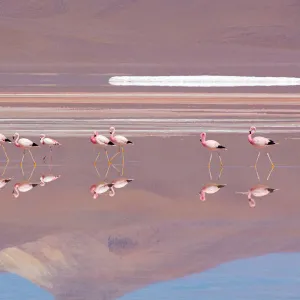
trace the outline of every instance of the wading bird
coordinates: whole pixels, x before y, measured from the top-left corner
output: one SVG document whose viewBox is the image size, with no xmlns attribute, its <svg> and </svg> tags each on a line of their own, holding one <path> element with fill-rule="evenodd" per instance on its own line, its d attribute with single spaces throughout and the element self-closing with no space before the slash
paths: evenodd
<svg viewBox="0 0 300 300">
<path fill-rule="evenodd" d="M 271 140 L 271 139 L 259 136 L 253 137 L 252 136 L 256 131 L 256 127 L 252 126 L 249 131 L 248 138 L 249 143 L 253 146 L 261 150 L 266 148 L 272 145 L 274 145 L 279 144 Z M 275 166 L 271 159 L 271 158 L 268 152 L 267 151 L 267 155 L 271 164 L 272 168 Z M 259 151 L 254 167 L 256 168 L 258 160 L 260 156 L 260 151 Z"/>
<path fill-rule="evenodd" d="M 238 194 L 244 194 L 248 196 L 249 205 L 252 209 L 253 208 L 256 206 L 256 202 L 255 201 L 252 197 L 253 196 L 258 198 L 259 197 L 263 197 L 274 192 L 275 191 L 279 190 L 277 189 L 271 188 L 265 185 L 259 185 L 256 185 L 253 187 L 247 192 L 235 192 Z"/>
<path fill-rule="evenodd" d="M 37 183 L 32 183 L 25 181 L 27 182 L 24 182 L 18 183 L 14 185 L 13 194 L 14 197 L 17 198 L 19 197 L 19 193 L 22 192 L 22 193 L 27 192 L 31 190 L 35 187 L 41 184 Z"/>
<path fill-rule="evenodd" d="M 111 162 L 122 150 L 122 162 L 124 166 L 124 146 L 128 144 L 133 144 L 133 142 L 129 140 L 125 137 L 120 135 L 115 135 L 115 131 L 116 131 L 114 127 L 110 127 L 110 139 L 114 144 L 118 145 L 119 148 L 117 153 L 111 158 Z"/>
<path fill-rule="evenodd" d="M 112 184 L 106 182 L 102 182 L 97 185 L 95 184 L 90 187 L 90 191 L 93 195 L 94 200 L 95 199 L 100 195 L 106 193 L 112 186 Z"/>
<path fill-rule="evenodd" d="M 98 134 L 97 130 L 96 132 L 95 130 L 94 133 L 90 138 L 90 141 L 95 145 L 99 146 L 100 147 L 105 151 L 108 163 L 111 164 L 111 161 L 108 156 L 107 150 L 107 146 L 115 146 L 115 144 L 106 137 L 102 135 Z M 100 150 L 94 162 L 94 165 L 96 165 L 98 158 L 100 154 Z"/>
<path fill-rule="evenodd" d="M 202 188 L 199 193 L 201 202 L 206 200 L 206 198 L 205 194 L 213 194 L 217 192 L 222 188 L 226 186 L 226 184 L 221 184 L 209 183 L 202 187 Z"/>
<path fill-rule="evenodd" d="M 46 136 L 45 134 L 41 134 L 40 137 L 40 142 L 42 145 L 46 145 L 49 146 L 50 150 L 50 158 L 52 162 L 52 147 L 55 146 L 62 146 L 60 145 L 62 144 L 57 141 L 51 138 L 47 137 Z M 46 154 L 43 159 L 44 162 L 46 158 Z"/>
<path fill-rule="evenodd" d="M 50 174 L 46 175 L 42 175 L 40 178 L 40 186 L 44 186 L 49 183 L 56 180 L 61 177 L 61 175 L 57 175 L 57 176 Z"/>
<path fill-rule="evenodd" d="M 37 144 L 26 138 L 19 138 L 19 133 L 15 133 L 13 137 L 15 146 L 19 148 L 23 149 L 23 156 L 20 165 L 22 166 L 24 158 L 26 151 L 27 150 L 28 150 L 31 156 L 32 160 L 34 164 L 35 167 L 36 165 L 36 163 L 34 159 L 30 149 L 33 147 L 39 147 L 38 144 Z"/>
<path fill-rule="evenodd" d="M 200 135 L 200 141 L 204 147 L 211 151 L 216 151 L 218 155 L 220 162 L 220 166 L 223 167 L 223 165 L 221 157 L 219 151 L 222 150 L 226 150 L 228 149 L 224 146 L 223 146 L 216 141 L 214 140 L 206 140 L 206 133 L 202 132 Z M 212 158 L 212 153 L 211 153 L 209 162 L 208 166 L 210 169 L 210 166 Z"/>
<path fill-rule="evenodd" d="M 111 182 L 112 186 L 110 188 L 109 196 L 113 197 L 115 195 L 115 191 L 114 188 L 115 188 L 119 189 L 124 187 L 129 183 L 133 181 L 133 179 L 121 178 L 117 178 L 119 179 L 116 179 Z"/>
<path fill-rule="evenodd" d="M 6 143 L 11 143 L 11 141 L 2 134 L 0 132 L 0 143 L 2 147 L 4 153 L 6 157 L 7 161 L 9 161 L 9 158 L 6 152 L 6 150 L 3 144 Z"/>
</svg>

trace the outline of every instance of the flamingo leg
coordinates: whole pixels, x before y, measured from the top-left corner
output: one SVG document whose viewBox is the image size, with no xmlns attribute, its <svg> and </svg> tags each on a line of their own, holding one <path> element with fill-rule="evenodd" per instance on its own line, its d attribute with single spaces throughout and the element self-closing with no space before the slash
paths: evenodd
<svg viewBox="0 0 300 300">
<path fill-rule="evenodd" d="M 4 168 L 1 176 L 4 176 L 5 173 L 8 165 L 9 163 L 8 159 Z"/>
<path fill-rule="evenodd" d="M 100 173 L 99 172 L 96 164 L 94 164 L 94 166 L 98 176 L 100 177 Z"/>
<path fill-rule="evenodd" d="M 105 151 L 108 163 L 110 166 L 111 163 L 109 158 L 107 149 L 105 149 Z"/>
<path fill-rule="evenodd" d="M 20 165 L 22 168 L 24 158 L 26 153 L 26 150 L 23 150 L 23 154 L 21 162 L 20 161 Z"/>
<path fill-rule="evenodd" d="M 218 181 L 220 179 L 223 171 L 223 167 L 221 167 L 220 170 L 218 178 Z"/>
<path fill-rule="evenodd" d="M 219 153 L 217 153 L 220 161 L 220 165 L 222 169 L 223 167 L 223 163 L 221 157 Z"/>
<path fill-rule="evenodd" d="M 122 145 L 122 166 L 124 166 L 124 148 Z"/>
<path fill-rule="evenodd" d="M 3 151 L 6 157 L 7 161 L 9 161 L 9 158 L 6 152 L 5 148 L 3 144 L 1 144 Z"/>
<path fill-rule="evenodd" d="M 30 181 L 32 177 L 36 167 L 36 165 L 34 165 L 31 173 L 28 179 L 28 181 Z"/>
<path fill-rule="evenodd" d="M 34 159 L 30 149 L 28 150 L 31 156 L 32 160 L 34 164 L 35 167 L 36 165 L 36 163 Z"/>
<path fill-rule="evenodd" d="M 104 178 L 106 179 L 108 175 L 111 165 L 112 164 L 109 164 Z"/>
<path fill-rule="evenodd" d="M 268 181 L 274 169 L 274 167 L 272 167 L 267 178 L 267 182 Z"/>
<path fill-rule="evenodd" d="M 260 156 L 260 152 L 259 152 L 254 166 L 256 169 L 257 163 L 258 161 Z"/>
<path fill-rule="evenodd" d="M 97 156 L 94 162 L 94 166 L 96 166 L 97 161 L 99 156 L 100 156 L 100 151 L 99 151 Z"/>
<path fill-rule="evenodd" d="M 117 153 L 110 159 L 110 162 L 112 162 L 115 157 L 120 154 L 121 150 L 121 149 L 120 145 L 119 148 L 117 149 L 119 149 Z"/>
<path fill-rule="evenodd" d="M 272 168 L 276 167 L 275 166 L 271 159 L 270 155 L 269 154 L 268 152 L 267 155 L 271 164 Z"/>
<path fill-rule="evenodd" d="M 258 181 L 260 181 L 260 177 L 256 166 L 254 167 L 255 169 Z"/>
<path fill-rule="evenodd" d="M 208 165 L 209 169 L 210 168 L 212 157 L 212 153 L 211 153 Z"/>
<path fill-rule="evenodd" d="M 212 180 L 212 177 L 210 165 L 209 164 L 208 168 L 210 180 Z"/>
</svg>

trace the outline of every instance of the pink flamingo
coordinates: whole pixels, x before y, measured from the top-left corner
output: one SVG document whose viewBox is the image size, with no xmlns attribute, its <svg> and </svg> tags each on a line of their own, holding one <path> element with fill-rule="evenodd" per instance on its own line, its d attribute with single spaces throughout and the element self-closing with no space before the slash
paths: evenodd
<svg viewBox="0 0 300 300">
<path fill-rule="evenodd" d="M 100 195 L 106 193 L 112 186 L 112 184 L 106 182 L 102 182 L 97 185 L 95 184 L 90 187 L 90 191 L 93 195 L 93 199 L 95 199 Z"/>
<path fill-rule="evenodd" d="M 26 138 L 21 138 L 19 137 L 19 133 L 15 133 L 13 137 L 13 138 L 15 141 L 14 143 L 16 147 L 23 149 L 23 156 L 20 165 L 22 166 L 24 158 L 26 152 L 24 151 L 28 150 L 31 156 L 33 163 L 34 161 L 34 166 L 36 166 L 36 163 L 34 159 L 30 149 L 33 147 L 39 147 L 37 144 Z"/>
<path fill-rule="evenodd" d="M 40 186 L 44 186 L 49 183 L 56 180 L 61 177 L 61 175 L 57 175 L 57 176 L 50 174 L 46 175 L 42 175 L 40 178 Z"/>
<path fill-rule="evenodd" d="M 125 187 L 128 183 L 132 182 L 135 179 L 120 178 L 118 179 L 116 179 L 111 182 L 112 186 L 110 188 L 109 196 L 113 197 L 115 195 L 115 191 L 114 188 L 118 188 L 117 189 Z"/>
<path fill-rule="evenodd" d="M 105 151 L 108 163 L 111 164 L 111 161 L 108 156 L 107 150 L 107 146 L 115 146 L 115 144 L 106 137 L 102 135 L 98 134 L 97 130 L 96 132 L 95 130 L 94 133 L 90 138 L 91 142 L 96 145 L 104 149 L 104 151 Z M 99 151 L 94 163 L 95 167 L 96 165 L 96 163 L 100 154 L 100 151 Z"/>
<path fill-rule="evenodd" d="M 52 147 L 55 146 L 62 146 L 60 145 L 62 144 L 57 141 L 51 138 L 47 137 L 46 136 L 45 134 L 41 134 L 40 137 L 40 142 L 42 145 L 46 145 L 50 147 L 50 158 L 52 162 Z M 43 161 L 45 161 L 46 157 L 47 156 L 44 156 Z"/>
<path fill-rule="evenodd" d="M 199 193 L 201 202 L 206 200 L 205 194 L 213 194 L 217 192 L 222 188 L 226 186 L 226 184 L 221 184 L 209 183 L 204 186 Z"/>
<path fill-rule="evenodd" d="M 11 178 L 2 178 L 4 179 L 0 179 L 0 190 L 4 188 L 7 184 L 8 183 L 13 179 Z"/>
<path fill-rule="evenodd" d="M 41 184 L 37 183 L 30 183 L 26 181 L 24 182 L 23 182 L 15 184 L 13 192 L 13 196 L 18 199 L 20 191 L 21 192 L 27 192 L 31 190 L 35 187 Z"/>
<path fill-rule="evenodd" d="M 263 149 L 269 147 L 269 146 L 279 144 L 268 138 L 258 136 L 254 137 L 252 137 L 252 133 L 253 135 L 256 131 L 256 127 L 252 126 L 249 131 L 248 140 L 251 145 L 259 149 Z M 275 166 L 271 159 L 271 158 L 268 152 L 267 151 L 267 155 L 271 164 L 272 168 Z M 256 167 L 258 160 L 260 156 L 260 150 L 259 152 L 254 166 Z"/>
<path fill-rule="evenodd" d="M 116 131 L 114 127 L 110 127 L 110 140 L 115 144 L 119 146 L 118 152 L 111 158 L 111 162 L 118 154 L 120 154 L 122 148 L 122 156 L 123 166 L 124 164 L 124 146 L 128 144 L 133 144 L 133 142 L 129 140 L 125 137 L 120 135 L 115 135 L 115 131 Z"/>
<path fill-rule="evenodd" d="M 221 167 L 223 167 L 223 165 L 221 157 L 218 151 L 222 150 L 226 150 L 228 149 L 224 146 L 223 146 L 216 141 L 214 140 L 206 140 L 206 133 L 202 132 L 200 135 L 200 141 L 204 147 L 211 151 L 217 151 L 217 152 L 220 162 Z M 210 167 L 211 162 L 212 158 L 212 153 L 211 153 L 209 162 L 208 166 Z"/>
<path fill-rule="evenodd" d="M 263 197 L 278 190 L 278 189 L 271 188 L 265 185 L 259 185 L 261 184 L 257 185 L 256 185 L 253 187 L 247 192 L 236 192 L 239 194 L 246 194 L 248 197 L 249 205 L 252 209 L 253 208 L 256 206 L 256 203 L 252 196 L 257 197 Z"/>
<path fill-rule="evenodd" d="M 9 158 L 6 152 L 5 148 L 3 144 L 6 143 L 11 143 L 11 141 L 2 134 L 0 132 L 0 143 L 1 145 L 7 160 L 8 162 L 9 160 Z"/>
</svg>

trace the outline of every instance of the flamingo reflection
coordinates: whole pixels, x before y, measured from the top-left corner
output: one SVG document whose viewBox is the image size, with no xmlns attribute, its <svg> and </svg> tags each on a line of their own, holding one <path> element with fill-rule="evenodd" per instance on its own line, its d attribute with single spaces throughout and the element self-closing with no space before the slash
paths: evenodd
<svg viewBox="0 0 300 300">
<path fill-rule="evenodd" d="M 237 192 L 235 193 L 247 195 L 250 207 L 253 208 L 256 206 L 256 201 L 252 198 L 253 196 L 259 198 L 259 197 L 263 197 L 274 192 L 278 190 L 279 189 L 270 188 L 269 186 L 260 184 L 254 186 L 247 192 Z"/>
<path fill-rule="evenodd" d="M 116 179 L 111 182 L 112 186 L 110 188 L 109 196 L 113 197 L 114 195 L 115 197 L 115 192 L 114 188 L 119 189 L 124 187 L 134 180 L 135 179 L 119 178 L 117 179 Z"/>
<path fill-rule="evenodd" d="M 52 174 L 48 174 L 46 175 L 42 175 L 40 178 L 40 186 L 44 186 L 49 183 L 54 181 L 61 177 L 61 175 L 57 175 L 57 176 Z"/>
<path fill-rule="evenodd" d="M 98 198 L 98 196 L 104 194 L 108 191 L 109 191 L 113 184 L 105 182 L 100 182 L 99 184 L 95 184 L 90 187 L 90 191 L 92 194 L 94 199 Z"/>
<path fill-rule="evenodd" d="M 30 181 L 34 173 L 36 167 L 34 165 L 31 173 L 29 177 L 21 182 L 16 183 L 14 186 L 13 192 L 13 196 L 16 198 L 18 198 L 20 194 L 20 192 L 23 193 L 27 192 L 40 185 L 40 181 L 39 183 L 35 183 L 31 182 Z M 22 164 L 21 166 L 21 170 L 24 178 L 25 178 L 25 175 Z"/>
<path fill-rule="evenodd" d="M 199 193 L 201 202 L 206 200 L 206 195 L 204 194 L 213 194 L 217 192 L 222 188 L 226 186 L 226 184 L 219 184 L 213 183 L 209 183 L 205 185 L 204 185 L 200 191 Z"/>
</svg>

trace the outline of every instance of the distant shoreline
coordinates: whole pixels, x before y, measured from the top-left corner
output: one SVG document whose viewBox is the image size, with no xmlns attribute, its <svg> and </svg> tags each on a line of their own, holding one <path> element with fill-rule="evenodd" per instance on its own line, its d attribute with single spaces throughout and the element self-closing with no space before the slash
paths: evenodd
<svg viewBox="0 0 300 300">
<path fill-rule="evenodd" d="M 128 104 L 142 103 L 155 104 L 169 104 L 173 103 L 180 104 L 254 104 L 252 103 L 261 104 L 296 104 L 300 103 L 300 94 L 266 93 L 196 93 L 141 93 L 135 92 L 137 93 L 0 93 L 0 103 L 19 103 L 28 104 L 32 103 L 67 104 L 119 104 L 123 103 Z"/>
</svg>

